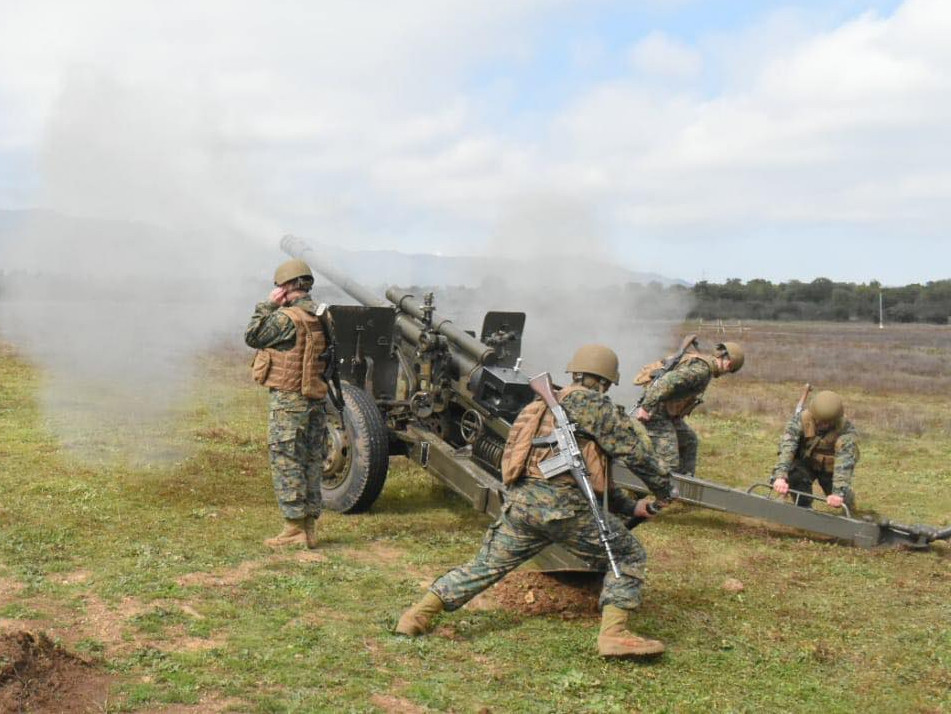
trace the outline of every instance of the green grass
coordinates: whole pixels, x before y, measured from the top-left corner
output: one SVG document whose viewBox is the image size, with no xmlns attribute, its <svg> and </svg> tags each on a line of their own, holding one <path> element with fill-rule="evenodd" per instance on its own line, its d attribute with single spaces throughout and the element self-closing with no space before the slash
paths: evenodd
<svg viewBox="0 0 951 714">
<path fill-rule="evenodd" d="M 45 629 L 74 651 L 98 657 L 117 675 L 109 710 L 135 711 L 212 701 L 232 710 L 258 712 L 383 711 L 394 702 L 442 711 L 547 712 L 941 711 L 951 708 L 951 549 L 943 543 L 926 553 L 855 549 L 805 537 L 792 531 L 697 508 L 678 507 L 637 531 L 652 559 L 644 606 L 634 619 L 635 629 L 669 643 L 665 657 L 653 663 L 603 662 L 593 654 L 598 620 L 525 616 L 500 609 L 457 612 L 441 618 L 439 634 L 412 641 L 390 634 L 399 612 L 421 595 L 421 584 L 475 554 L 487 521 L 407 462 L 394 461 L 387 485 L 372 513 L 355 516 L 325 515 L 320 522 L 320 551 L 272 553 L 261 542 L 281 526 L 268 475 L 264 442 L 265 394 L 245 379 L 244 355 L 208 362 L 208 379 L 171 431 L 186 457 L 169 465 L 85 464 L 59 448 L 35 402 L 41 375 L 6 349 L 0 362 L 0 613 L 7 628 Z M 951 491 L 946 467 L 951 451 L 943 431 L 926 428 L 918 437 L 876 429 L 865 435 L 856 486 L 862 504 L 901 521 L 945 524 L 951 513 Z M 692 420 L 701 436 L 701 475 L 738 486 L 764 479 L 772 465 L 783 414 L 738 410 L 697 414 Z M 766 393 L 795 395 L 796 387 L 739 380 L 717 382 L 714 392 L 733 389 L 754 401 Z M 949 418 L 946 401 L 925 400 L 940 424 Z M 879 396 L 848 394 L 849 402 L 871 409 Z M 733 594 L 721 587 L 726 577 L 741 579 L 746 590 Z"/>
</svg>

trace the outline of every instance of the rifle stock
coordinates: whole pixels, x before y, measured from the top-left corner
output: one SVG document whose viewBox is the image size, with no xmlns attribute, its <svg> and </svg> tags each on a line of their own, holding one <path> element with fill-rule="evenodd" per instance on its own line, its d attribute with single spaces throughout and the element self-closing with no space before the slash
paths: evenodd
<svg viewBox="0 0 951 714">
<path fill-rule="evenodd" d="M 540 396 L 549 408 L 553 408 L 557 403 L 551 378 L 549 372 L 544 372 L 530 379 L 529 383 L 533 391 Z"/>
<path fill-rule="evenodd" d="M 806 383 L 803 391 L 797 403 L 795 411 L 793 416 L 799 416 L 804 409 L 805 404 L 809 394 L 812 390 L 812 386 L 810 383 Z"/>
</svg>

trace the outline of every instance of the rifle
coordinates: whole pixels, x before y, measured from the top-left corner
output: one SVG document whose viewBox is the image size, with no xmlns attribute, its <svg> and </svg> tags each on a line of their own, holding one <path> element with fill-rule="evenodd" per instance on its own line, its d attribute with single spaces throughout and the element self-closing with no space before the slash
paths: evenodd
<svg viewBox="0 0 951 714">
<path fill-rule="evenodd" d="M 591 484 L 586 464 L 574 433 L 576 425 L 570 421 L 563 407 L 557 402 L 549 372 L 543 372 L 530 380 L 531 389 L 542 398 L 554 417 L 555 424 L 550 436 L 533 438 L 532 446 L 558 446 L 558 453 L 546 459 L 539 464 L 539 468 L 546 479 L 569 471 L 584 495 L 592 512 L 599 531 L 599 539 L 605 550 L 613 574 L 620 579 L 621 573 L 610 542 L 617 536 L 610 529 L 599 505 L 597 497 Z"/>
<path fill-rule="evenodd" d="M 662 366 L 658 369 L 651 373 L 651 384 L 659 378 L 673 370 L 680 362 L 689 348 L 699 349 L 698 334 L 688 334 L 684 338 L 677 352 L 662 361 Z M 645 397 L 648 386 L 629 412 L 633 416 L 641 406 Z"/>
<path fill-rule="evenodd" d="M 336 355 L 336 337 L 333 322 L 324 304 L 318 308 L 317 314 L 325 333 L 327 344 L 326 350 L 318 358 L 325 361 L 324 379 L 328 386 L 328 397 L 339 413 L 342 427 L 344 423 L 344 410 L 345 406 L 339 373 L 339 367 Z"/>
</svg>

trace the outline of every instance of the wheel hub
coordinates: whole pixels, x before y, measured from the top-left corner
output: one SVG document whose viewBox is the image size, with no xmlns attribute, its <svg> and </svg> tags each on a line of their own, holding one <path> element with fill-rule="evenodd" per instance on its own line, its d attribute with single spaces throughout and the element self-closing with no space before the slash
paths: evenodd
<svg viewBox="0 0 951 714">
<path fill-rule="evenodd" d="M 327 436 L 325 442 L 325 458 L 323 464 L 323 488 L 337 488 L 345 479 L 350 470 L 351 452 L 348 435 L 337 424 L 327 423 Z"/>
</svg>

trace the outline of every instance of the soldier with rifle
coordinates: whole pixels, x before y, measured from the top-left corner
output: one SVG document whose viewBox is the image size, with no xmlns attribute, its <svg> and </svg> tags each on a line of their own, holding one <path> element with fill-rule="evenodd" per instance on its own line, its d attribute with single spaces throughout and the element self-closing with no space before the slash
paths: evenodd
<svg viewBox="0 0 951 714">
<path fill-rule="evenodd" d="M 329 395 L 341 414 L 343 405 L 334 355 L 333 323 L 324 305 L 316 306 L 310 294 L 314 279 L 310 268 L 303 260 L 284 261 L 277 269 L 274 278 L 275 287 L 265 301 L 258 303 L 245 333 L 246 345 L 257 349 L 252 368 L 252 378 L 269 389 L 268 443 L 273 485 L 285 522 L 283 529 L 277 536 L 263 541 L 272 548 L 304 542 L 310 548 L 317 548 L 316 523 L 321 513 L 321 484 L 326 426 L 325 398 Z"/>
<path fill-rule="evenodd" d="M 841 397 L 833 391 L 821 391 L 813 397 L 807 409 L 802 409 L 810 388 L 808 384 L 793 416 L 787 424 L 779 446 L 779 458 L 771 478 L 772 487 L 778 494 L 785 495 L 791 491 L 796 505 L 807 508 L 811 507 L 813 483 L 817 480 L 826 498 L 826 503 L 834 508 L 841 508 L 844 504 L 850 509 L 854 508 L 855 500 L 851 484 L 854 470 L 859 458 L 856 429 L 844 415 L 844 407 Z"/>
<path fill-rule="evenodd" d="M 702 400 L 703 394 L 712 380 L 724 374 L 737 372 L 744 365 L 744 351 L 737 342 L 718 343 L 712 355 L 698 352 L 696 335 L 687 335 L 679 351 L 665 360 L 644 365 L 633 381 L 635 385 L 644 387 L 645 391 L 633 411 L 637 419 L 645 423 L 658 457 L 670 471 L 695 475 L 699 439 L 693 429 L 684 420 Z"/>
<path fill-rule="evenodd" d="M 554 393 L 547 372 L 532 379 L 532 387 L 540 397 L 520 411 L 508 436 L 502 461 L 502 477 L 507 488 L 500 518 L 488 529 L 479 552 L 473 560 L 437 579 L 422 600 L 402 614 L 395 632 L 413 637 L 428 632 L 437 613 L 455 610 L 552 543 L 558 543 L 588 562 L 600 563 L 606 571 L 601 595 L 602 621 L 598 642 L 598 653 L 605 658 L 659 655 L 664 649 L 663 643 L 627 631 L 628 614 L 640 605 L 647 556 L 641 544 L 602 503 L 618 514 L 644 519 L 652 516 L 672 498 L 669 472 L 655 457 L 645 429 L 611 402 L 605 392 L 618 381 L 618 357 L 611 349 L 597 344 L 579 348 L 565 370 L 573 376 L 571 385 Z M 657 500 L 632 500 L 610 482 L 610 460 L 619 459 L 638 474 L 649 487 Z"/>
</svg>

